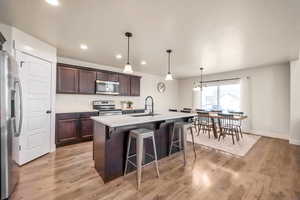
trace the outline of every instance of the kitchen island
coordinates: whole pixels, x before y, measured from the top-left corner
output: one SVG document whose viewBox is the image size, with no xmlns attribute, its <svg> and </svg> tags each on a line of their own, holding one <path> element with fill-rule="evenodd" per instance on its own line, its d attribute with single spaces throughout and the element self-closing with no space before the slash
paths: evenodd
<svg viewBox="0 0 300 200">
<path fill-rule="evenodd" d="M 93 153 L 95 168 L 102 178 L 105 183 L 123 175 L 125 166 L 127 143 L 130 130 L 138 128 L 145 128 L 153 130 L 155 135 L 157 153 L 158 159 L 168 156 L 171 137 L 171 132 L 175 121 L 189 121 L 196 115 L 191 113 L 169 112 L 165 113 L 160 113 L 152 115 L 143 114 L 125 115 L 103 116 L 92 117 L 94 122 Z M 145 148 L 149 154 L 153 154 L 152 141 L 145 140 Z M 131 147 L 130 154 L 135 154 L 135 141 L 133 141 Z M 135 168 L 129 165 L 128 168 L 128 172 L 135 170 Z M 151 161 L 146 159 L 145 162 L 149 162 Z"/>
</svg>

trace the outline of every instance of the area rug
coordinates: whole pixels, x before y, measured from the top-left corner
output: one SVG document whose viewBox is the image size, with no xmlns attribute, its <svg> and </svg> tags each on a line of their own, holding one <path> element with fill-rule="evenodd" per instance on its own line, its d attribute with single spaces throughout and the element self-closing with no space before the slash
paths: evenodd
<svg viewBox="0 0 300 200">
<path fill-rule="evenodd" d="M 205 147 L 212 148 L 220 151 L 226 153 L 240 157 L 242 157 L 246 155 L 256 143 L 260 138 L 260 136 L 248 134 L 243 134 L 243 140 L 242 138 L 239 142 L 235 140 L 235 144 L 232 143 L 232 139 L 231 136 L 227 136 L 223 139 L 222 137 L 219 142 L 218 139 L 214 139 L 213 135 L 210 139 L 209 139 L 207 134 L 200 133 L 198 137 L 196 133 L 195 136 L 195 143 L 199 144 Z M 191 142 L 191 136 L 189 133 L 187 136 L 187 140 Z"/>
</svg>

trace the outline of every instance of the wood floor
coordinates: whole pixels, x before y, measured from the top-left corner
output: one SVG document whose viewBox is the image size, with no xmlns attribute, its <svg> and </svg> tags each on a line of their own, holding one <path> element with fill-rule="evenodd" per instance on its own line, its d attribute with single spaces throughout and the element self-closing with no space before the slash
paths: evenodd
<svg viewBox="0 0 300 200">
<path fill-rule="evenodd" d="M 192 150 L 188 152 L 188 163 L 184 168 L 182 160 L 182 154 L 178 153 L 159 162 L 160 172 L 160 179 L 156 178 L 154 166 L 147 166 L 143 171 L 143 179 L 140 192 L 136 190 L 136 177 L 134 172 L 104 185 L 101 179 L 93 168 L 92 153 L 92 142 L 73 145 L 57 149 L 57 152 L 45 156 L 26 165 L 21 168 L 21 179 L 14 196 L 11 200 L 110 200 L 114 199 L 127 200 L 143 199 L 148 200 L 182 200 L 191 199 L 196 200 L 200 199 L 207 200 L 256 200 L 300 200 L 300 147 L 289 145 L 287 141 L 267 138 L 261 138 L 249 153 L 242 159 L 229 156 L 213 150 L 208 150 L 197 146 L 197 160 L 194 161 Z"/>
</svg>

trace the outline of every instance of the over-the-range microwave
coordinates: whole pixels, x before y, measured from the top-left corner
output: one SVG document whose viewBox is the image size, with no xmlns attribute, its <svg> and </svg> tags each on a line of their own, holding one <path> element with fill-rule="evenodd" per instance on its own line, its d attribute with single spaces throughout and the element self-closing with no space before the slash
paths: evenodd
<svg viewBox="0 0 300 200">
<path fill-rule="evenodd" d="M 115 95 L 119 95 L 119 82 L 107 81 L 96 80 L 96 94 L 100 94 Z"/>
</svg>

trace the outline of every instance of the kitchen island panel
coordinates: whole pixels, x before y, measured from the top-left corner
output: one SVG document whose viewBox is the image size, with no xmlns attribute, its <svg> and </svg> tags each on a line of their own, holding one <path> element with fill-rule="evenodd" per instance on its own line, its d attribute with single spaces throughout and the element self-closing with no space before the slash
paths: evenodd
<svg viewBox="0 0 300 200">
<path fill-rule="evenodd" d="M 190 120 L 193 116 L 188 116 L 186 117 L 170 120 L 155 121 L 141 124 L 137 124 L 124 126 L 120 127 L 111 127 L 99 122 L 95 120 L 94 123 L 94 157 L 95 167 L 105 183 L 123 175 L 124 173 L 126 157 L 126 153 L 128 144 L 128 139 L 130 130 L 141 128 L 146 128 L 154 131 L 155 140 L 158 158 L 161 159 L 168 156 L 171 138 L 171 133 L 173 129 L 174 122 L 179 121 L 186 121 Z M 146 152 L 153 155 L 153 148 L 151 139 L 144 140 L 144 145 Z M 131 144 L 130 155 L 135 154 L 136 152 L 135 142 L 134 138 Z M 135 170 L 135 167 L 129 164 L 128 167 L 128 173 Z M 145 163 L 151 162 L 151 158 L 145 156 Z M 178 151 L 178 149 L 174 149 L 172 152 Z"/>
</svg>

